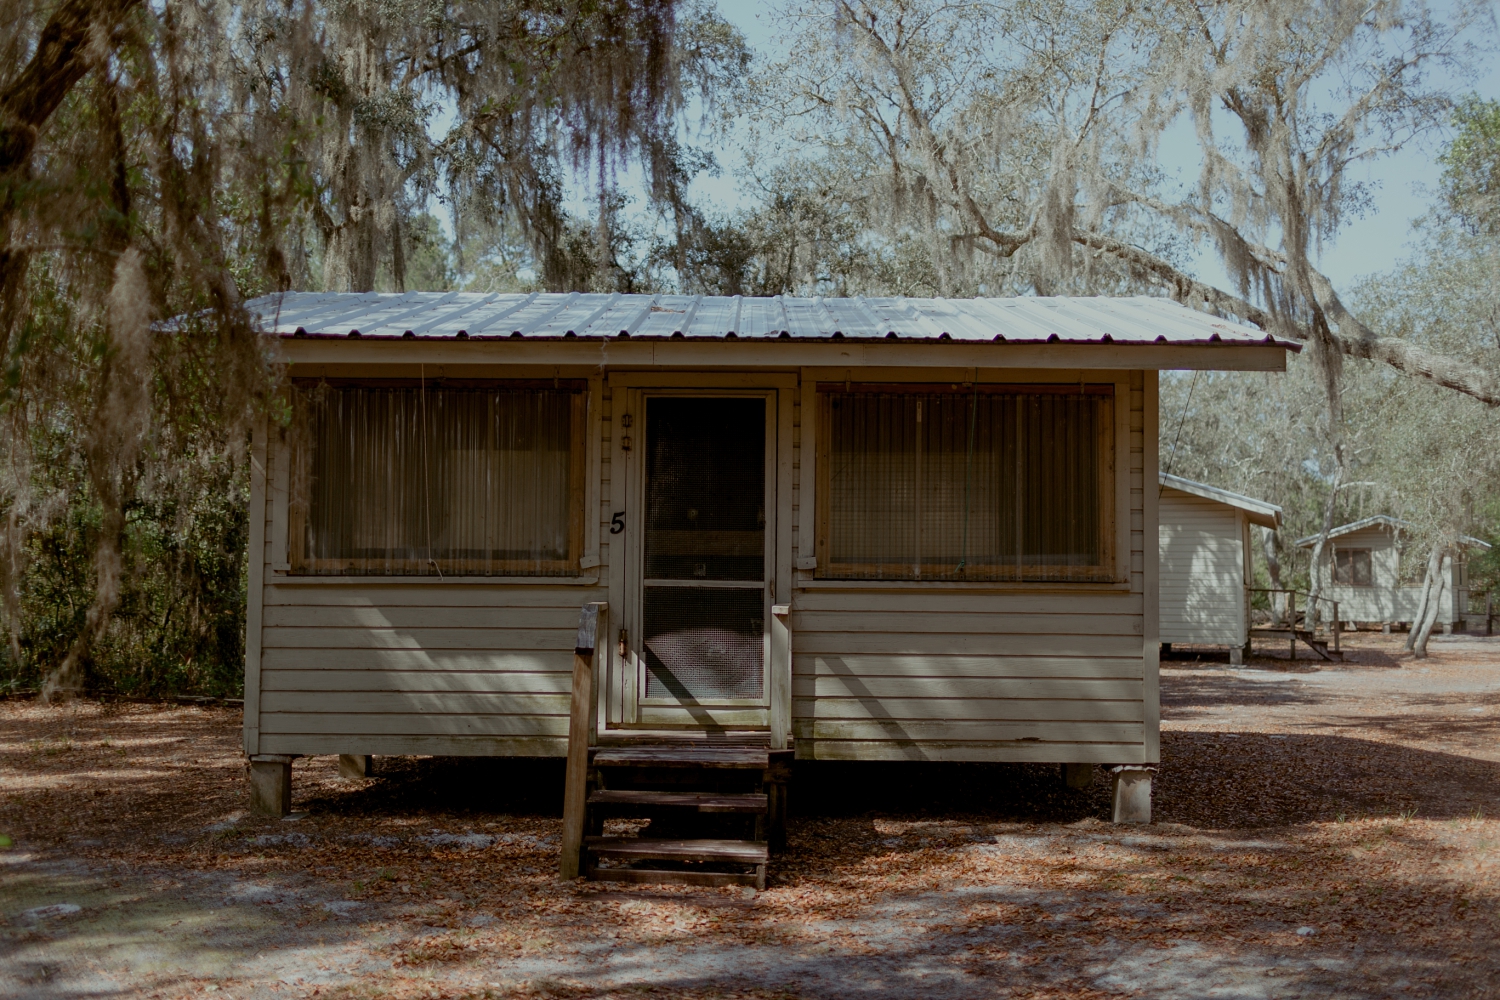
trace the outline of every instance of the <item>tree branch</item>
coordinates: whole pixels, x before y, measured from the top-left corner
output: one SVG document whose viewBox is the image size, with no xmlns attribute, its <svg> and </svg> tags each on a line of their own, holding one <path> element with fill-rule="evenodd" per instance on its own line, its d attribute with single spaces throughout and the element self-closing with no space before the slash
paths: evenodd
<svg viewBox="0 0 1500 1000">
<path fill-rule="evenodd" d="M 111 35 L 125 15 L 141 0 L 65 0 L 42 29 L 33 58 L 0 94 L 0 179 L 27 165 L 40 131 L 70 91 L 92 66 L 95 54 L 89 50 L 98 34 Z M 0 211 L 12 212 L 11 197 L 6 197 Z"/>
<path fill-rule="evenodd" d="M 1382 362 L 1408 375 L 1424 379 L 1468 395 L 1488 405 L 1500 407 L 1500 376 L 1477 365 L 1444 355 L 1431 353 L 1408 340 L 1380 336 L 1347 310 L 1327 278 L 1315 269 L 1308 268 L 1310 282 L 1319 304 L 1328 318 L 1338 329 L 1334 339 L 1344 353 L 1350 356 Z"/>
<path fill-rule="evenodd" d="M 1284 332 L 1275 316 L 1245 300 L 1189 276 L 1165 260 L 1140 248 L 1097 232 L 1075 229 L 1072 234 L 1073 241 L 1084 247 L 1107 254 L 1125 262 L 1139 271 L 1157 278 L 1172 287 L 1176 300 L 1200 299 L 1219 313 L 1237 316 L 1264 329 Z M 1306 339 L 1305 333 L 1298 331 L 1292 334 L 1299 339 Z"/>
</svg>

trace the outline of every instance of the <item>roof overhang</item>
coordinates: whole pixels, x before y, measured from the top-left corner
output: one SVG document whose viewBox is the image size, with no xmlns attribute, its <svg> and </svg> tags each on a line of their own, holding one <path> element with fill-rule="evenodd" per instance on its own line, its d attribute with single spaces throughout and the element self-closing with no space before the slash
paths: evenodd
<svg viewBox="0 0 1500 1000">
<path fill-rule="evenodd" d="M 1371 516 L 1331 529 L 1327 537 L 1332 539 L 1372 527 L 1380 527 L 1395 532 L 1415 528 L 1410 522 L 1388 515 L 1381 514 Z M 1457 542 L 1461 545 L 1486 549 L 1492 548 L 1490 543 L 1472 536 L 1458 535 Z M 1306 548 L 1314 546 L 1321 536 L 1314 534 L 1296 540 L 1295 545 Z"/>
<path fill-rule="evenodd" d="M 1296 343 L 1156 297 L 963 299 L 742 297 L 554 294 L 449 293 L 280 293 L 246 303 L 264 331 L 282 337 L 294 362 L 326 363 L 365 359 L 397 362 L 409 346 L 426 345 L 419 355 L 431 361 L 435 345 L 449 362 L 504 360 L 511 363 L 597 363 L 602 348 L 612 364 L 764 364 L 773 345 L 778 363 L 806 365 L 913 364 L 982 367 L 1285 370 L 1285 352 L 1300 350 Z M 377 343 L 396 350 L 371 354 Z"/>
<path fill-rule="evenodd" d="M 1205 484 L 1164 473 L 1159 473 L 1160 485 L 1244 511 L 1249 521 L 1275 530 L 1280 527 L 1283 512 L 1280 506 Z"/>
</svg>

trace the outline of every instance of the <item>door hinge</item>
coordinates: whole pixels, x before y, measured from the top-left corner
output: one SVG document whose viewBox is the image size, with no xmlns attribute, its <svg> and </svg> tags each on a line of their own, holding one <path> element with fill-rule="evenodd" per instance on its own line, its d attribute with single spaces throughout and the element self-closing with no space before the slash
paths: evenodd
<svg viewBox="0 0 1500 1000">
<path fill-rule="evenodd" d="M 618 655 L 623 658 L 626 654 L 627 644 L 627 629 L 621 628 L 618 635 Z"/>
</svg>

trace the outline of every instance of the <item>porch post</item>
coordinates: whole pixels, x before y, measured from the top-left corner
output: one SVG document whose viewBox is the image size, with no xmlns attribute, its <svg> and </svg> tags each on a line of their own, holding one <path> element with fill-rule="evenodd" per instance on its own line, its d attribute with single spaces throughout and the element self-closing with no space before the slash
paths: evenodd
<svg viewBox="0 0 1500 1000">
<path fill-rule="evenodd" d="M 570 880 L 579 876 L 587 800 L 588 758 L 593 700 L 593 663 L 601 614 L 608 606 L 603 601 L 583 605 L 576 639 L 565 781 L 562 842 L 559 872 L 562 880 Z"/>
<path fill-rule="evenodd" d="M 788 745 L 791 708 L 791 645 L 789 624 L 790 604 L 774 604 L 772 608 L 770 721 L 770 745 L 772 750 L 786 749 Z"/>
</svg>

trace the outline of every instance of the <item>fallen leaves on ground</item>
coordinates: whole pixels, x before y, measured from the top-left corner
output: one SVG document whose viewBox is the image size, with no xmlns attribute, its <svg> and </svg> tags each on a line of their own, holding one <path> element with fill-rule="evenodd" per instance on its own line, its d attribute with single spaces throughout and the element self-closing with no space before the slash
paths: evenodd
<svg viewBox="0 0 1500 1000">
<path fill-rule="evenodd" d="M 1372 956 L 1347 977 L 1351 996 L 1392 981 L 1383 954 L 1409 965 L 1404 995 L 1482 996 L 1499 978 L 1500 763 L 1493 740 L 1497 712 L 1476 720 L 1475 697 L 1451 698 L 1451 678 L 1488 676 L 1500 657 L 1439 649 L 1420 665 L 1387 648 L 1400 638 L 1349 636 L 1411 677 L 1407 692 L 1361 690 L 1368 665 L 1333 665 L 1313 688 L 1264 687 L 1259 675 L 1210 663 L 1170 663 L 1163 668 L 1164 729 L 1152 827 L 1112 827 L 1104 775 L 1084 794 L 1062 789 L 1055 768 L 1036 765 L 798 763 L 788 853 L 774 861 L 765 893 L 664 886 L 623 888 L 555 880 L 562 767 L 559 761 L 381 757 L 375 779 L 340 780 L 333 757 L 297 760 L 294 808 L 309 815 L 295 823 L 245 815 L 246 782 L 236 712 L 220 708 L 0 703 L 0 831 L 37 857 L 78 859 L 131 885 L 148 880 L 146 898 L 191 898 L 215 877 L 265 887 L 279 898 L 308 897 L 293 919 L 296 936 L 380 955 L 384 969 L 367 968 L 340 984 L 288 986 L 294 996 L 354 997 L 778 998 L 824 994 L 750 983 L 607 986 L 575 977 L 481 984 L 486 969 L 557 953 L 582 957 L 599 948 L 695 949 L 716 944 L 769 945 L 808 954 L 887 955 L 895 948 L 1021 996 L 1076 998 L 1120 995 L 1069 973 L 1079 948 L 1199 944 L 1221 955 Z M 164 996 L 201 994 L 204 983 L 165 977 L 151 985 Z M 15 922 L 2 931 L 14 946 L 55 933 Z M 265 984 L 225 977 L 221 996 L 248 995 Z M 1003 888 L 1002 899 L 957 890 Z"/>
</svg>

